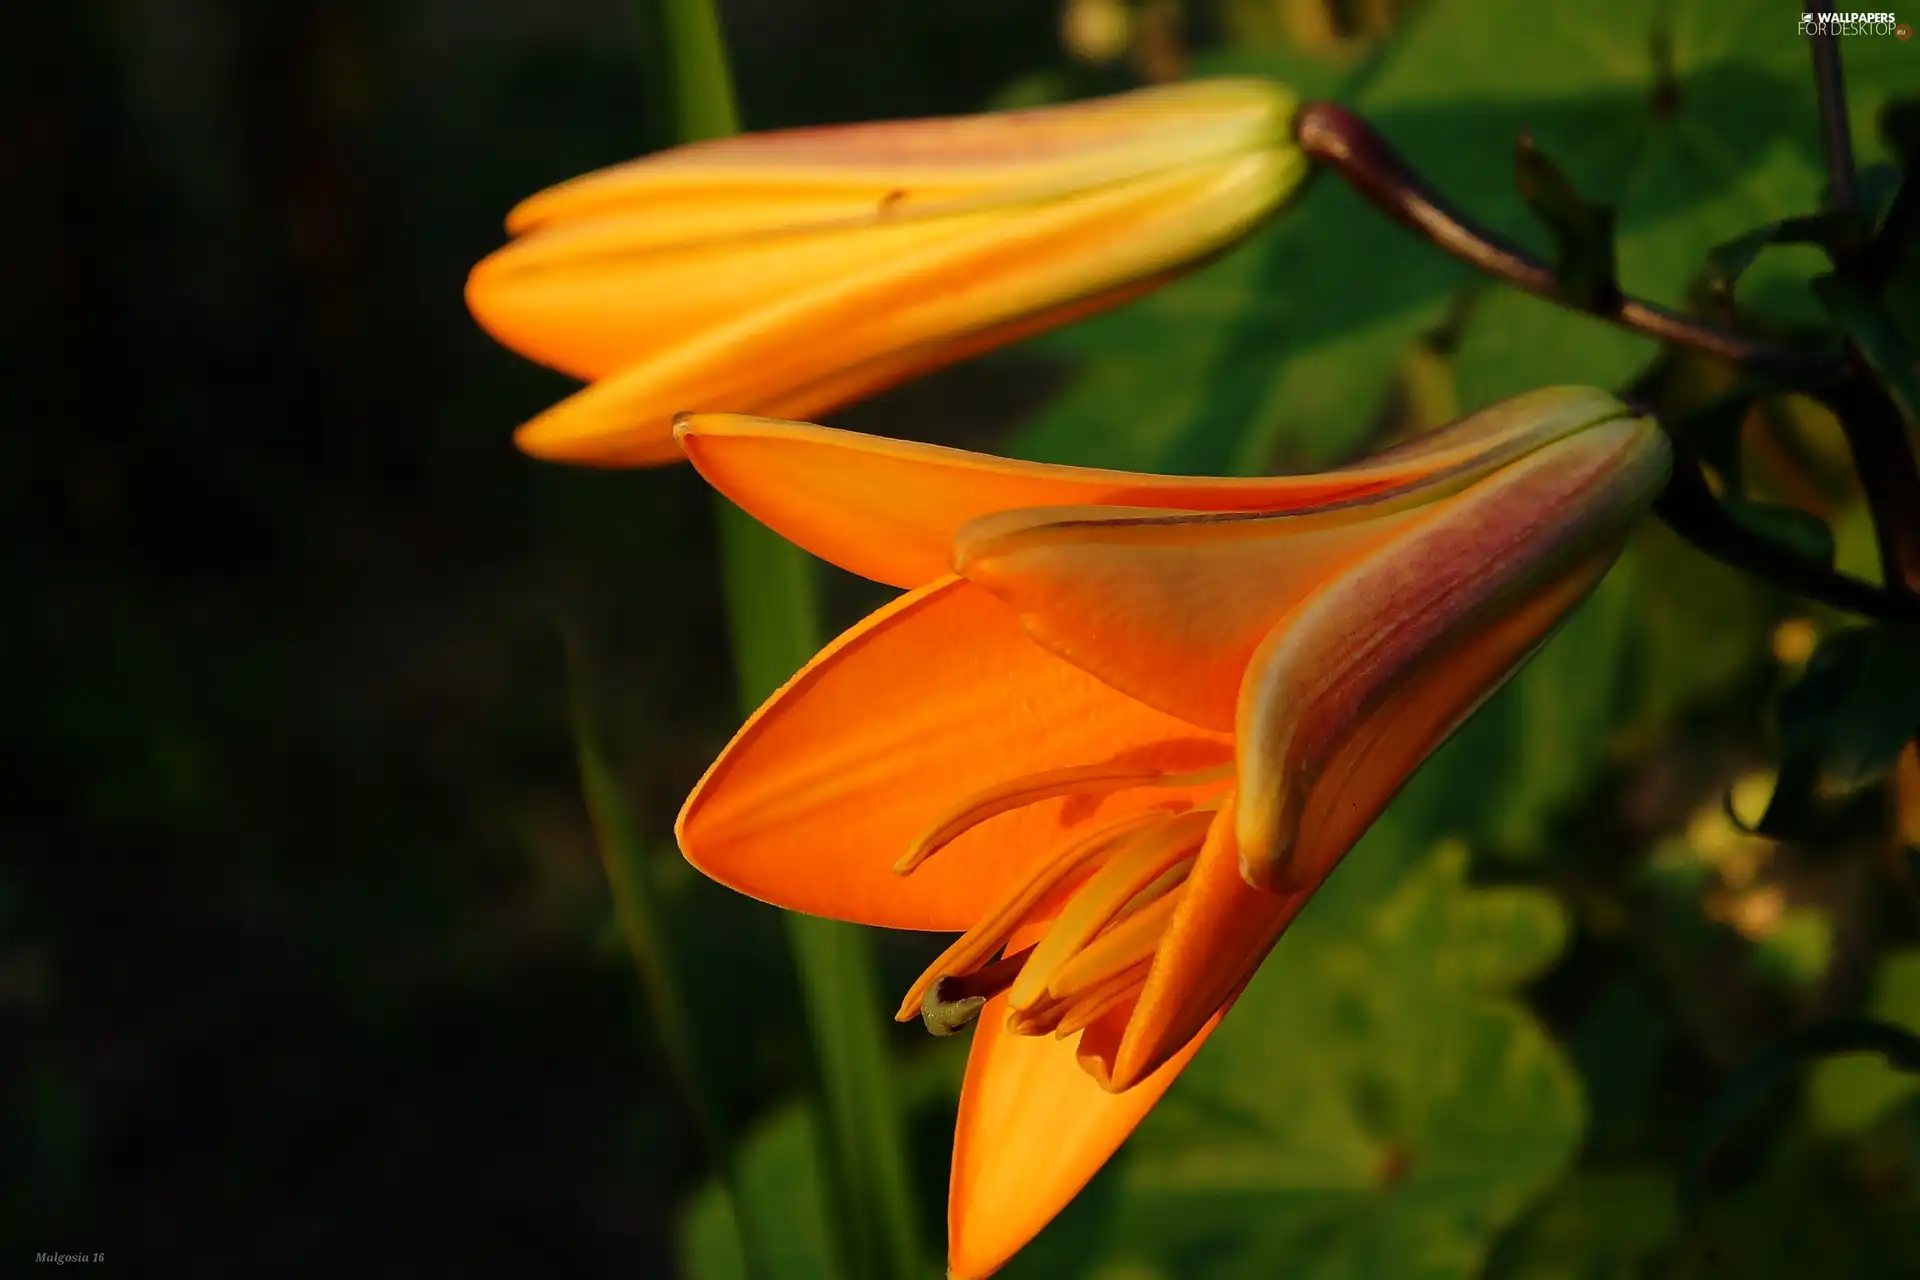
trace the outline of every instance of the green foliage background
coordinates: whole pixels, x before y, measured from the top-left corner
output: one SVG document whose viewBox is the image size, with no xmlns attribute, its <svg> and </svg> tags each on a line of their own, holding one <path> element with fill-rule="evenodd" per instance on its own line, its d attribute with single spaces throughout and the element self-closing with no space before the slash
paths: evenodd
<svg viewBox="0 0 1920 1280">
<path fill-rule="evenodd" d="M 734 723 L 705 496 L 687 473 L 595 475 L 541 467 L 511 453 L 506 432 L 566 385 L 486 345 L 459 308 L 460 281 L 519 195 L 666 140 L 627 5 L 282 4 L 244 13 L 205 2 L 20 7 L 0 19 L 0 76 L 21 198 L 0 212 L 9 500 L 8 718 L 21 790 L 0 863 L 0 1243 L 160 1262 L 217 1253 L 235 1271 L 374 1269 L 745 1276 L 733 1209 L 747 1217 L 767 1280 L 841 1276 L 804 1017 L 773 912 L 716 890 L 667 852 L 665 821 Z M 1815 845 L 1759 842 L 1720 817 L 1723 796 L 1774 760 L 1770 702 L 1805 662 L 1774 630 L 1841 626 L 1704 558 L 1649 522 L 1602 588 L 1530 667 L 1427 766 L 1288 935 L 1221 1032 L 1115 1163 L 1006 1274 L 1120 1280 L 1183 1276 L 1594 1278 L 1920 1276 L 1920 1100 L 1913 1082 L 1864 1057 L 1821 1062 L 1728 1134 L 1703 1184 L 1682 1195 L 1703 1109 L 1754 1051 L 1796 1028 L 1858 1010 L 1920 1030 L 1916 913 L 1883 758 L 1856 772 L 1850 823 Z M 1173 471 L 1257 471 L 1325 465 L 1533 385 L 1592 381 L 1691 408 L 1715 391 L 1712 370 L 1656 367 L 1647 341 L 1482 283 L 1322 180 L 1281 220 L 1219 264 L 1124 310 L 846 411 L 835 424 L 1057 460 Z M 1512 180 L 1514 137 L 1526 130 L 1588 197 L 1617 205 L 1623 285 L 1660 302 L 1687 304 L 1714 244 L 1817 204 L 1821 175 L 1807 51 L 1793 7 L 1750 0 L 1433 0 L 1410 8 L 1230 0 L 1185 6 L 1192 71 L 1266 74 L 1359 108 L 1459 206 L 1544 253 Z M 725 4 L 748 126 L 962 111 L 1115 90 L 1137 72 L 1071 57 L 1049 4 L 816 4 Z M 559 628 L 580 636 L 614 778 L 652 852 L 639 865 L 662 904 L 701 1070 L 741 1137 L 737 1207 L 712 1173 L 623 950 L 579 796 Z M 1750 420 L 1754 488 L 1832 519 L 1841 563 L 1872 571 L 1869 536 L 1824 424 L 1784 403 Z M 928 1259 L 942 1240 L 944 1168 L 963 1046 L 889 1027 Z M 1878 160 L 1877 109 L 1920 86 L 1920 47 L 1859 37 L 1844 43 L 1859 151 Z M 1783 333 L 1818 320 L 1805 256 L 1770 251 L 1741 284 L 1748 322 Z M 902 986 L 931 954 L 932 939 L 882 938 L 882 983 Z M 840 577 L 823 580 L 833 621 L 849 622 L 881 595 Z M 1349 35 L 1304 39 L 1305 16 L 1338 8 Z"/>
</svg>

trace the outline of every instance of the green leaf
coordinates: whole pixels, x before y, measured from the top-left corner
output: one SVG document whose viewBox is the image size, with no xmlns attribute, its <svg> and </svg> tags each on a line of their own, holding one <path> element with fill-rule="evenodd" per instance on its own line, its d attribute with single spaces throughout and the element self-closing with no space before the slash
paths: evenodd
<svg viewBox="0 0 1920 1280">
<path fill-rule="evenodd" d="M 1646 1265 L 1672 1238 L 1679 1224 L 1676 1197 L 1671 1177 L 1650 1167 L 1575 1173 L 1501 1242 L 1485 1274 L 1487 1280 L 1636 1280 L 1646 1274 Z"/>
<path fill-rule="evenodd" d="M 1544 854 L 1547 822 L 1582 795 L 1606 761 L 1609 743 L 1630 700 L 1628 686 L 1641 584 L 1635 563 L 1624 560 L 1525 668 L 1435 758 L 1413 785 L 1413 803 L 1429 794 L 1453 812 L 1440 829 L 1458 833 L 1490 852 L 1519 858 Z M 1485 779 L 1498 776 L 1501 785 L 1490 787 Z"/>
<path fill-rule="evenodd" d="M 1363 104 L 1378 125 L 1451 201 L 1504 235 L 1548 253 L 1509 174 L 1512 140 L 1523 131 L 1556 160 L 1569 184 L 1616 209 L 1616 254 L 1620 283 L 1631 293 L 1670 305 L 1683 305 L 1708 250 L 1746 231 L 1816 209 L 1822 177 L 1805 42 L 1779 33 L 1779 11 L 1762 0 L 1643 0 L 1608 6 L 1528 0 L 1436 0 L 1413 25 L 1368 89 L 1383 106 L 1405 104 L 1406 115 Z M 1517 311 L 1484 310 L 1469 323 L 1461 347 L 1462 403 L 1467 409 L 1524 387 L 1532 369 L 1552 368 L 1551 378 L 1620 386 L 1623 350 L 1596 336 L 1588 365 L 1578 363 L 1564 334 L 1534 325 Z M 1878 60 L 1858 77 L 1849 63 L 1850 97 L 1858 112 L 1878 105 L 1893 68 Z M 1606 336 L 1608 325 L 1582 317 L 1571 322 Z M 1478 337 L 1483 325 L 1509 330 L 1490 341 Z"/>
<path fill-rule="evenodd" d="M 1513 180 L 1513 141 L 1524 131 L 1562 167 L 1568 182 L 1617 207 L 1617 265 L 1623 287 L 1673 306 L 1684 302 L 1712 246 L 1816 207 L 1822 178 L 1804 45 L 1763 0 L 1643 0 L 1598 8 L 1581 0 L 1433 0 L 1366 72 L 1344 81 L 1337 63 L 1246 54 L 1202 71 L 1269 72 L 1309 95 L 1340 96 L 1364 113 L 1450 201 L 1502 234 L 1550 253 Z M 1218 263 L 1143 300 L 1027 347 L 1078 366 L 1066 389 L 1009 441 L 1008 450 L 1028 458 L 1176 472 L 1244 472 L 1323 465 L 1359 452 L 1386 402 L 1407 349 L 1439 325 L 1471 272 L 1380 215 L 1336 181 L 1321 178 L 1272 225 Z M 1634 379 L 1657 350 L 1651 341 L 1497 286 L 1471 314 L 1457 346 L 1461 405 L 1468 410 L 1549 381 L 1618 387 Z M 1857 112 L 1885 100 L 1899 68 L 1878 53 L 1848 77 Z M 1654 30 L 1661 21 L 1670 29 L 1670 68 L 1656 62 Z M 1676 93 L 1658 93 L 1670 74 Z"/>
<path fill-rule="evenodd" d="M 1463 278 L 1458 268 L 1380 217 L 1346 187 L 1319 179 L 1271 224 L 1220 262 L 1123 309 L 1030 344 L 1027 351 L 1070 360 L 1079 367 L 1065 391 L 1010 438 L 1006 450 L 1026 458 L 1169 472 L 1244 473 L 1325 465 L 1356 454 L 1391 386 L 1394 368 L 1411 343 L 1441 320 L 1449 290 Z M 1203 74 L 1264 74 L 1286 83 L 1303 96 L 1336 96 L 1356 81 L 1348 64 L 1267 50 L 1239 51 L 1206 59 L 1195 70 Z"/>
<path fill-rule="evenodd" d="M 1730 309 L 1741 277 L 1768 246 L 1793 244 L 1815 244 L 1831 249 L 1844 242 L 1859 230 L 1860 218 L 1856 215 L 1818 214 L 1783 219 L 1752 230 L 1714 247 L 1708 254 L 1704 286 L 1709 295 Z"/>
<path fill-rule="evenodd" d="M 1796 507 L 1782 504 L 1753 502 L 1729 497 L 1722 500 L 1723 509 L 1740 524 L 1759 537 L 1782 547 L 1799 558 L 1831 566 L 1836 556 L 1835 535 L 1824 520 Z"/>
<path fill-rule="evenodd" d="M 829 1127 L 843 1263 L 852 1277 L 903 1280 L 924 1270 L 914 1224 L 904 1130 L 892 1087 L 883 1031 L 888 1022 L 876 986 L 870 940 L 855 925 L 789 913 L 784 920 L 811 1029 Z M 813 655 L 822 641 L 812 559 L 728 501 L 715 496 L 723 583 L 742 716 L 749 714 Z M 712 0 L 654 0 L 668 37 L 659 74 L 675 86 L 679 127 L 687 140 L 730 133 L 736 119 L 725 50 Z"/>
<path fill-rule="evenodd" d="M 667 924 L 667 914 L 655 890 L 655 878 L 639 828 L 603 751 L 593 711 L 595 700 L 583 644 L 572 630 L 567 633 L 574 730 L 581 784 L 621 936 L 632 959 L 677 1087 L 686 1099 L 717 1175 L 716 1188 L 723 1208 L 738 1201 L 739 1179 L 726 1117 L 710 1083 L 714 1077 L 695 1032 L 679 947 Z M 754 1237 L 752 1224 L 726 1215 L 722 1226 L 747 1275 L 758 1276 L 765 1246 Z"/>
<path fill-rule="evenodd" d="M 1220 1031 L 1137 1135 L 1119 1180 L 1114 1228 L 1121 1256 L 1151 1261 L 1175 1274 L 1232 1277 L 1389 1275 L 1407 1280 L 1477 1275 L 1494 1237 L 1564 1170 L 1580 1139 L 1581 1105 L 1574 1075 L 1549 1037 L 1508 991 L 1556 954 L 1565 928 L 1553 900 L 1530 890 L 1475 891 L 1464 886 L 1462 852 L 1454 847 L 1416 862 L 1392 892 L 1380 892 L 1379 866 L 1406 865 L 1407 824 L 1385 820 L 1283 940 Z"/>
<path fill-rule="evenodd" d="M 1844 1018 L 1823 1022 L 1791 1035 L 1754 1055 L 1725 1083 L 1696 1126 L 1684 1187 L 1687 1199 L 1696 1199 L 1703 1191 L 1712 1160 L 1733 1132 L 1768 1096 L 1813 1063 L 1840 1055 L 1871 1053 L 1881 1055 L 1889 1065 L 1907 1072 L 1920 1072 L 1920 1036 L 1882 1019 Z"/>
<path fill-rule="evenodd" d="M 1823 912 L 1809 907 L 1793 907 L 1786 910 L 1773 930 L 1754 944 L 1752 959 L 1760 974 L 1777 985 L 1791 989 L 1809 987 L 1826 976 L 1831 959 L 1833 944 L 1831 923 Z"/>
<path fill-rule="evenodd" d="M 1862 1152 L 1809 1132 L 1805 1124 L 1791 1120 L 1762 1160 L 1742 1169 L 1739 1182 L 1696 1209 L 1687 1219 L 1688 1250 L 1670 1267 L 1657 1272 L 1674 1280 L 1802 1280 L 1831 1277 L 1911 1277 L 1911 1261 L 1920 1255 L 1920 1178 L 1911 1159 L 1871 1160 Z"/>
<path fill-rule="evenodd" d="M 1531 213 L 1543 224 L 1553 242 L 1556 286 L 1560 296 L 1576 307 L 1603 309 L 1617 304 L 1620 292 L 1616 276 L 1614 244 L 1614 209 L 1586 201 L 1559 168 L 1541 152 L 1531 136 L 1523 131 L 1516 146 L 1516 184 Z"/>
<path fill-rule="evenodd" d="M 1825 639 L 1796 683 L 1783 692 L 1779 704 L 1781 760 L 1777 788 L 1755 830 L 1776 838 L 1789 838 L 1815 830 L 1831 793 L 1855 790 L 1885 774 L 1902 748 L 1920 732 L 1920 634 L 1887 627 L 1849 629 Z"/>
<path fill-rule="evenodd" d="M 1814 1121 L 1829 1132 L 1858 1133 L 1870 1128 L 1906 1100 L 1920 1094 L 1920 1074 L 1896 1070 L 1882 1057 L 1870 1054 L 1854 1054 L 1828 1058 L 1817 1066 L 1809 1082 L 1809 1100 Z M 1909 950 L 1887 956 L 1877 976 L 1869 1012 L 1874 1018 L 1920 1033 L 1920 950 Z"/>
<path fill-rule="evenodd" d="M 1457 394 L 1463 407 L 1480 407 L 1539 386 L 1576 384 L 1618 388 L 1632 383 L 1660 352 L 1660 343 L 1643 335 L 1613 326 L 1507 285 L 1492 287 L 1475 303 L 1455 348 Z"/>
<path fill-rule="evenodd" d="M 1689 549 L 1661 525 L 1646 523 L 1591 598 L 1577 609 L 1538 654 L 1422 767 L 1397 801 L 1395 810 L 1433 834 L 1458 834 L 1489 854 L 1522 861 L 1548 852 L 1548 824 L 1581 800 L 1619 746 L 1658 731 L 1684 709 L 1748 679 L 1766 655 L 1768 608 L 1752 580 Z"/>
<path fill-rule="evenodd" d="M 829 1207 L 824 1192 L 827 1168 L 817 1118 L 807 1106 L 790 1105 L 776 1112 L 747 1135 L 737 1159 L 741 1192 L 738 1201 L 761 1249 L 758 1267 L 750 1271 L 741 1255 L 730 1200 L 721 1184 L 710 1183 L 684 1208 L 678 1230 L 679 1273 L 690 1280 L 839 1280 L 843 1272 L 835 1257 Z"/>
<path fill-rule="evenodd" d="M 1851 338 L 1885 386 L 1910 431 L 1920 430 L 1920 358 L 1880 302 L 1866 289 L 1844 277 L 1829 274 L 1815 280 L 1812 287 L 1818 299 Z"/>
</svg>

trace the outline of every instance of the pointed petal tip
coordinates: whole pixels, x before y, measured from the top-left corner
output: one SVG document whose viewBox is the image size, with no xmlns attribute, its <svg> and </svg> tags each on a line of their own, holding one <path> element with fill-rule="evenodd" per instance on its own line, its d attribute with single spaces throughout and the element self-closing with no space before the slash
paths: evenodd
<svg viewBox="0 0 1920 1280">
<path fill-rule="evenodd" d="M 627 469 L 666 466 L 685 460 L 672 432 L 635 427 L 609 427 L 576 420 L 584 416 L 568 412 L 577 395 L 517 428 L 513 437 L 515 446 L 525 455 L 542 461 L 598 469 Z"/>
<path fill-rule="evenodd" d="M 1093 1035 L 1099 1042 L 1094 1054 L 1109 1054 L 1126 1011 L 1117 1010 L 1080 1032 L 1079 1041 L 1014 1035 L 1006 1027 L 1004 995 L 992 1001 L 975 1030 L 958 1117 L 948 1209 L 948 1274 L 973 1280 L 994 1275 L 1035 1238 L 1095 1175 L 1163 1095 L 1219 1023 L 1216 1014 L 1158 1067 L 1125 1092 L 1108 1091 L 1091 1068 L 1084 1041 Z"/>
</svg>

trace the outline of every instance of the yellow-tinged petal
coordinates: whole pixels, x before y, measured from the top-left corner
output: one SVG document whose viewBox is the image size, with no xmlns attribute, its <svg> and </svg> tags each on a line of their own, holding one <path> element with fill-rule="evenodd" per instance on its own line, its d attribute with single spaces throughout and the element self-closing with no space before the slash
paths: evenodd
<svg viewBox="0 0 1920 1280">
<path fill-rule="evenodd" d="M 890 353 L 951 343 L 965 354 L 971 336 L 1035 314 L 1056 313 L 1090 299 L 1119 302 L 1132 284 L 1197 262 L 1237 240 L 1273 210 L 1298 181 L 1300 162 L 1293 153 L 1268 151 L 1183 166 L 1059 197 L 947 214 L 718 241 L 692 246 L 541 261 L 523 268 L 515 259 L 539 251 L 540 237 L 509 247 L 476 269 L 468 289 L 470 309 L 495 338 L 535 359 L 593 378 L 619 371 L 618 388 L 597 399 L 592 416 L 580 411 L 530 422 L 516 440 L 536 456 L 594 464 L 615 460 L 637 447 L 626 435 L 664 439 L 674 414 L 689 410 L 816 412 L 829 407 L 810 388 L 832 382 L 848 397 L 870 394 L 886 384 L 846 386 L 848 369 L 888 370 Z"/>
<path fill-rule="evenodd" d="M 910 876 L 895 875 L 892 864 L 959 799 L 1019 776 L 1075 765 L 1113 764 L 1176 771 L 1216 766 L 1231 756 L 1230 742 L 1142 706 L 1029 643 L 1005 607 L 960 579 L 948 578 L 903 596 L 836 639 L 747 722 L 690 795 L 675 829 L 688 860 L 722 884 L 789 909 L 894 928 L 964 930 L 1054 850 L 1083 832 L 1139 809 L 1190 805 L 1199 790 L 1148 786 L 1094 796 L 1069 795 L 996 816 L 961 834 Z"/>
<path fill-rule="evenodd" d="M 1394 537 L 1408 524 L 1431 518 L 1424 508 L 1406 506 L 1368 519 L 1364 507 L 1304 515 L 1184 515 L 1124 508 L 1051 508 L 987 518 L 966 527 L 957 538 L 956 569 L 1013 609 L 1035 642 L 1127 694 L 1182 720 L 1224 732 L 1232 729 L 1241 679 L 1254 650 L 1281 617 L 1339 573 Z"/>
<path fill-rule="evenodd" d="M 1278 890 L 1318 884 L 1431 751 L 1525 661 L 1610 568 L 1628 524 L 1648 507 L 1667 476 L 1671 455 L 1659 426 L 1646 418 L 1603 423 L 1542 449 L 1440 504 L 1433 515 L 1331 583 L 1277 625 L 1250 662 L 1238 710 L 1236 832 L 1243 874 L 1255 885 Z"/>
<path fill-rule="evenodd" d="M 1234 725 L 1243 674 L 1256 649 L 1276 624 L 1326 584 L 1425 522 L 1452 496 L 1489 474 L 1629 411 L 1611 396 L 1587 389 L 1556 389 L 1514 398 L 1389 455 L 1327 478 L 1387 475 L 1404 477 L 1399 485 L 1291 511 L 1194 515 L 1094 507 L 1003 511 L 971 522 L 956 534 L 954 568 L 1014 607 L 1035 641 L 1143 702 L 1195 724 L 1226 731 Z"/>
<path fill-rule="evenodd" d="M 1253 78 L 1218 78 L 1157 87 L 1076 103 L 985 114 L 766 131 L 691 144 L 570 180 L 521 202 L 508 217 L 508 230 L 516 235 L 576 220 L 626 212 L 647 220 L 634 231 L 635 243 L 652 247 L 800 226 L 907 216 L 983 199 L 1031 197 L 1116 182 L 1171 166 L 1270 147 L 1286 141 L 1296 99 L 1280 85 Z"/>
<path fill-rule="evenodd" d="M 1225 249 L 1275 210 L 1306 176 L 1306 160 L 1287 132 L 1296 100 L 1282 88 L 1261 81 L 1235 80 L 1162 87 L 1093 102 L 993 116 L 800 130 L 698 143 L 564 184 L 521 205 L 509 225 L 521 237 L 474 268 L 466 290 L 472 314 L 505 346 L 598 385 L 521 428 L 519 445 L 534 455 L 592 465 L 646 465 L 674 459 L 665 437 L 673 414 L 691 409 L 810 416 L 939 366 L 1122 302 Z"/>
<path fill-rule="evenodd" d="M 897 586 L 916 587 L 950 572 L 955 537 L 976 518 L 1018 509 L 1076 506 L 1136 506 L 1200 512 L 1237 511 L 1294 512 L 1435 482 L 1464 471 L 1478 474 L 1592 422 L 1626 411 L 1604 391 L 1559 387 L 1521 395 L 1409 444 L 1329 473 L 1255 478 L 1184 477 L 1040 464 L 796 423 L 728 414 L 692 414 L 680 421 L 680 446 L 711 484 L 789 540 L 854 573 Z"/>
<path fill-rule="evenodd" d="M 1216 1012 L 1160 1069 L 1121 1094 L 1103 1089 L 1077 1059 L 1076 1040 L 1012 1034 L 1007 1028 L 1008 1002 L 1003 994 L 988 1003 L 976 1024 L 960 1104 L 949 1191 L 949 1274 L 957 1280 L 972 1280 L 992 1274 L 1045 1227 L 1115 1152 L 1199 1048 L 1225 1011 Z"/>
<path fill-rule="evenodd" d="M 1221 1008 L 1232 1001 L 1318 886 L 1285 893 L 1269 893 L 1249 886 L 1240 873 L 1231 804 L 1212 825 L 1153 959 L 1145 987 L 1132 1011 L 1112 1064 L 1109 1086 L 1125 1095 L 1190 1053 L 1194 1039 L 1209 1032 Z"/>
</svg>

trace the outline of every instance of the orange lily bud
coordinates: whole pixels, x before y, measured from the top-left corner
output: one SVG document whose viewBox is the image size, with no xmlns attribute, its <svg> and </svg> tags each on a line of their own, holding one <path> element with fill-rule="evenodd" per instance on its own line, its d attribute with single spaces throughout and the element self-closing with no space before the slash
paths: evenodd
<svg viewBox="0 0 1920 1280">
<path fill-rule="evenodd" d="M 949 1216 L 952 1275 L 988 1275 L 1044 1226 L 1120 1144 L 1220 1020 L 1291 920 L 1428 755 L 1534 652 L 1609 569 L 1629 528 L 1664 485 L 1671 454 L 1660 427 L 1599 390 L 1560 387 L 1519 396 L 1409 445 L 1330 474 L 1239 480 L 1153 476 L 1031 464 L 763 419 L 704 414 L 682 420 L 678 437 L 703 476 L 777 530 L 853 571 L 912 589 L 837 639 L 750 719 L 688 799 L 676 829 L 685 856 L 716 880 L 787 908 L 891 927 L 964 930 L 905 997 L 899 1013 L 949 1033 L 977 1018 L 956 1139 Z"/>
<path fill-rule="evenodd" d="M 471 313 L 504 346 L 593 384 L 519 428 L 517 444 L 537 457 L 593 466 L 647 466 L 679 461 L 670 422 L 685 409 L 811 417 L 934 369 L 1125 302 L 1231 246 L 1276 210 L 1299 185 L 1308 168 L 1289 131 L 1296 98 L 1275 84 L 1248 78 L 1171 85 L 1062 106 L 967 117 L 799 129 L 700 142 L 572 180 L 526 200 L 507 219 L 515 240 L 477 265 L 466 287 Z"/>
</svg>

